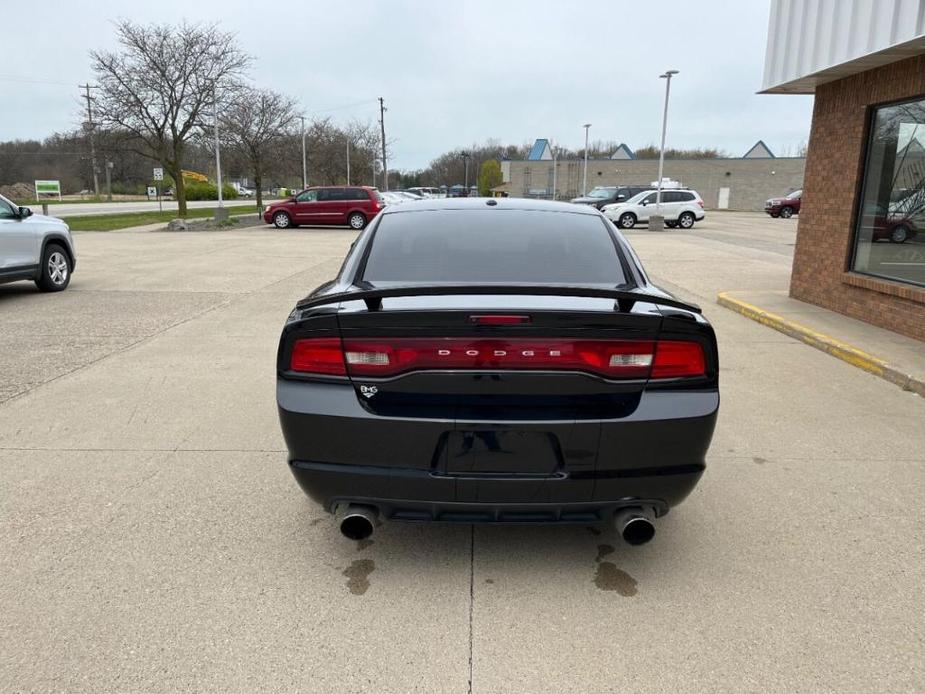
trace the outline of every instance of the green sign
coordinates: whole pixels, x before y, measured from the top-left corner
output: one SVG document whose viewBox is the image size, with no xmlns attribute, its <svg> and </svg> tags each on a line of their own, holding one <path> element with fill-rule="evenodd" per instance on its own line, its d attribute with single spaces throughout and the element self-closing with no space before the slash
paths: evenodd
<svg viewBox="0 0 925 694">
<path fill-rule="evenodd" d="M 60 181 L 56 180 L 35 180 L 35 187 L 36 195 L 56 195 L 60 197 L 61 193 Z"/>
</svg>

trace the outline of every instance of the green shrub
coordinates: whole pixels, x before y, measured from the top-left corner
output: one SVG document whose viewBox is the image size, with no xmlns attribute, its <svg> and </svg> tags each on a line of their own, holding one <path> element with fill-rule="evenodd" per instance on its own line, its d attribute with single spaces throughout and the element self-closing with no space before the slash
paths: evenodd
<svg viewBox="0 0 925 694">
<path fill-rule="evenodd" d="M 213 183 L 193 182 L 186 183 L 186 200 L 190 201 L 209 200 L 218 200 L 217 188 Z M 228 200 L 237 199 L 238 195 L 236 191 L 229 185 L 225 184 L 222 188 L 223 195 L 223 199 Z"/>
</svg>

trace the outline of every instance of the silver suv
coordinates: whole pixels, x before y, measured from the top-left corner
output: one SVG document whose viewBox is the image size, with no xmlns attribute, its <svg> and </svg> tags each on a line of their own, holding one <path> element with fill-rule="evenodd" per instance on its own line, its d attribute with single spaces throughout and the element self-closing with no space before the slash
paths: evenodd
<svg viewBox="0 0 925 694">
<path fill-rule="evenodd" d="M 33 280 L 42 291 L 61 291 L 67 287 L 76 264 L 76 256 L 69 228 L 65 222 L 53 217 L 33 214 L 30 208 L 17 206 L 0 194 L 0 283 L 22 280 Z"/>
</svg>

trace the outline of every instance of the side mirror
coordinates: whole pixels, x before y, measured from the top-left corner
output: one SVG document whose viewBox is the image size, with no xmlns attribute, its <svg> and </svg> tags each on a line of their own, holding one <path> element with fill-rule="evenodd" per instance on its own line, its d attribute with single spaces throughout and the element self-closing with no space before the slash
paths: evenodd
<svg viewBox="0 0 925 694">
<path fill-rule="evenodd" d="M 617 201 L 622 201 L 626 199 L 625 195 L 619 194 L 621 195 L 617 195 L 615 199 Z"/>
<path fill-rule="evenodd" d="M 641 203 L 643 206 L 647 206 L 648 205 L 648 201 L 645 199 L 641 201 Z"/>
<path fill-rule="evenodd" d="M 18 208 L 20 217 L 24 219 L 30 217 L 33 213 L 30 207 L 22 207 L 22 206 Z"/>
</svg>

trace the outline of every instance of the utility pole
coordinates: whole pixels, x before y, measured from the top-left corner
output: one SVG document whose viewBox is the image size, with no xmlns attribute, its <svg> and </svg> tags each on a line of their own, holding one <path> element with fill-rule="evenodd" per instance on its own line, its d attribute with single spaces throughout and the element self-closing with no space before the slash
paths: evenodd
<svg viewBox="0 0 925 694">
<path fill-rule="evenodd" d="M 468 152 L 462 152 L 461 155 L 464 161 L 464 197 L 468 197 L 469 195 L 468 174 L 469 168 L 468 164 L 470 155 Z"/>
<path fill-rule="evenodd" d="M 384 121 L 384 112 L 387 110 L 384 106 L 384 99 L 379 96 L 380 108 L 381 143 L 382 149 L 382 160 L 384 181 L 383 188 L 384 191 L 388 191 L 388 171 L 386 153 L 386 145 Z"/>
<path fill-rule="evenodd" d="M 552 198 L 555 202 L 556 198 L 557 182 L 557 152 L 555 147 L 552 143 L 550 146 L 553 158 L 553 167 L 552 190 Z"/>
<path fill-rule="evenodd" d="M 92 101 L 90 93 L 90 89 L 95 89 L 99 87 L 88 84 L 82 85 L 78 85 L 78 87 L 85 90 L 85 96 L 87 103 L 88 127 L 88 136 L 90 144 L 91 154 L 91 163 L 95 197 L 99 197 L 99 188 L 97 164 L 94 139 L 93 134 Z"/>
<path fill-rule="evenodd" d="M 111 160 L 106 163 L 106 174 L 107 196 L 107 200 L 112 203 L 112 193 L 111 178 L 111 174 L 114 164 Z"/>
<path fill-rule="evenodd" d="M 305 141 L 305 118 L 303 114 L 299 116 L 301 123 L 301 133 L 302 155 L 302 163 L 303 177 L 302 182 L 303 186 L 303 190 L 308 187 L 307 178 L 306 142 Z"/>
<path fill-rule="evenodd" d="M 351 175 L 350 166 L 350 141 L 348 136 L 346 143 L 346 180 L 348 187 L 350 184 Z"/>
</svg>

